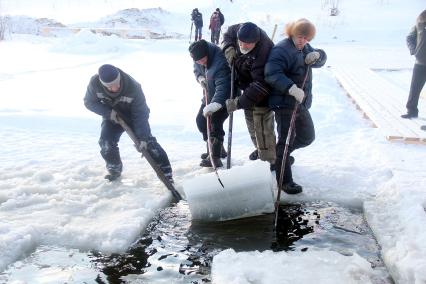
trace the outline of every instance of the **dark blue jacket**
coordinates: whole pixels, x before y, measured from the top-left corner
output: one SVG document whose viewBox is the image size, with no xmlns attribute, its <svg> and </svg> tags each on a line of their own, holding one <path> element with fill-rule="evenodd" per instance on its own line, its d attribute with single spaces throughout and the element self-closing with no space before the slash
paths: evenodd
<svg viewBox="0 0 426 284">
<path fill-rule="evenodd" d="M 265 81 L 273 88 L 269 98 L 269 105 L 272 109 L 281 108 L 288 108 L 293 109 L 295 104 L 295 98 L 288 93 L 288 89 L 295 83 L 301 89 L 308 67 L 304 61 L 306 56 L 309 52 L 316 51 L 320 53 L 320 58 L 310 67 L 317 68 L 322 67 L 325 63 L 327 59 L 326 53 L 322 50 L 312 48 L 308 42 L 302 50 L 298 50 L 295 46 L 291 38 L 286 38 L 275 45 L 269 55 L 268 61 L 265 66 Z M 312 69 L 309 68 L 308 76 L 304 87 L 305 97 L 304 101 L 300 105 L 300 107 L 308 109 L 311 107 L 312 101 Z"/>
<path fill-rule="evenodd" d="M 102 116 L 104 120 L 109 119 L 112 108 L 108 104 L 108 102 L 113 104 L 118 111 L 123 115 L 123 119 L 127 122 L 134 132 L 138 139 L 145 140 L 151 136 L 150 126 L 148 121 L 150 111 L 148 107 L 140 84 L 130 76 L 121 70 L 119 69 L 121 78 L 120 85 L 121 85 L 119 93 L 110 93 L 101 83 L 98 75 L 94 75 L 90 80 L 84 99 L 84 103 L 86 108 L 97 114 Z"/>
<path fill-rule="evenodd" d="M 225 106 L 225 101 L 230 98 L 230 90 L 231 82 L 230 69 L 227 61 L 223 53 L 220 48 L 213 44 L 208 43 L 208 56 L 207 67 L 201 65 L 194 62 L 194 73 L 197 80 L 199 76 L 203 76 L 207 79 L 208 93 L 208 100 L 207 104 L 211 102 L 215 102 L 219 103 L 223 106 Z"/>
</svg>

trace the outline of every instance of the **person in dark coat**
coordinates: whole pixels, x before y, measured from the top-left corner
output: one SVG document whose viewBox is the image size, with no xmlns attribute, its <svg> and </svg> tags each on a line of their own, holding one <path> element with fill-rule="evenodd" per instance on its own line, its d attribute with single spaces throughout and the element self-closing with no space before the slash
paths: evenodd
<svg viewBox="0 0 426 284">
<path fill-rule="evenodd" d="M 409 50 L 411 55 L 414 55 L 416 60 L 414 65 L 413 70 L 410 89 L 409 95 L 406 106 L 407 110 L 406 114 L 401 115 L 402 118 L 414 118 L 418 117 L 418 103 L 421 91 L 425 84 L 426 80 L 426 10 L 425 10 L 417 17 L 416 24 L 412 29 L 406 39 Z"/>
<path fill-rule="evenodd" d="M 272 171 L 275 166 L 276 153 L 275 149 L 276 145 L 276 138 L 274 130 L 274 113 L 268 108 L 268 98 L 270 91 L 270 86 L 265 82 L 264 75 L 264 69 L 269 53 L 273 46 L 273 42 L 271 40 L 263 30 L 253 23 L 249 22 L 230 26 L 224 35 L 223 40 L 223 50 L 230 66 L 234 65 L 236 76 L 235 86 L 243 93 L 237 92 L 237 98 L 227 100 L 226 104 L 228 112 L 230 113 L 238 109 L 244 109 L 246 122 L 251 139 L 256 149 L 248 158 L 255 160 L 259 158 L 270 163 Z"/>
<path fill-rule="evenodd" d="M 117 116 L 118 111 L 122 118 L 131 128 L 140 142 L 136 147 L 140 150 L 144 148 L 150 153 L 167 178 L 172 182 L 172 169 L 167 155 L 154 136 L 152 136 L 148 119 L 150 111 L 147 105 L 141 86 L 137 81 L 117 67 L 109 64 L 101 65 L 97 74 L 90 79 L 84 99 L 84 103 L 87 109 L 101 116 L 102 116 L 101 131 L 99 143 L 101 149 L 100 153 L 105 161 L 108 172 L 105 178 L 112 181 L 120 177 L 123 167 L 119 152 L 118 143 L 121 136 L 124 130 L 118 123 Z"/>
<path fill-rule="evenodd" d="M 202 39 L 202 32 L 203 22 L 202 13 L 199 12 L 198 8 L 194 8 L 191 15 L 191 18 L 195 26 L 195 41 Z"/>
<path fill-rule="evenodd" d="M 274 110 L 278 133 L 276 173 L 277 182 L 279 185 L 280 174 L 285 144 L 289 130 L 292 113 L 296 103 L 300 104 L 296 114 L 295 127 L 294 131 L 291 135 L 288 152 L 285 165 L 282 189 L 289 194 L 296 194 L 302 192 L 302 187 L 293 181 L 291 167 L 294 160 L 290 155 L 296 149 L 310 145 L 315 140 L 315 133 L 313 121 L 309 112 L 312 102 L 312 68 L 318 68 L 323 66 L 327 59 L 326 53 L 322 50 L 313 48 L 309 43 L 314 37 L 316 32 L 315 27 L 311 22 L 305 19 L 300 19 L 285 26 L 288 37 L 276 44 L 270 54 L 265 69 L 265 79 L 273 89 L 269 99 L 269 106 Z"/>
<path fill-rule="evenodd" d="M 220 48 L 204 40 L 200 40 L 191 44 L 189 50 L 191 56 L 194 62 L 194 71 L 195 77 L 202 87 L 203 91 L 207 90 L 207 102 L 203 97 L 201 105 L 196 118 L 197 127 L 203 136 L 203 140 L 207 142 L 207 116 L 211 116 L 211 130 L 210 134 L 212 147 L 212 155 L 213 161 L 216 167 L 224 166 L 219 158 L 226 158 L 226 153 L 223 144 L 225 132 L 224 133 L 223 125 L 228 115 L 225 105 L 225 101 L 230 98 L 230 69 L 226 60 Z M 199 166 L 206 167 L 213 167 L 208 154 L 202 154 L 202 160 Z"/>
</svg>

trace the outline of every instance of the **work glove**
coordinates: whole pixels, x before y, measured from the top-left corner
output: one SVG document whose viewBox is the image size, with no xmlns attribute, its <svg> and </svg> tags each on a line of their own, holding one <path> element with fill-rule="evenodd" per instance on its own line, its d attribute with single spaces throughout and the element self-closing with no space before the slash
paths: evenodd
<svg viewBox="0 0 426 284">
<path fill-rule="evenodd" d="M 203 108 L 203 116 L 205 117 L 209 116 L 213 113 L 217 111 L 222 108 L 222 105 L 216 102 L 214 102 L 207 105 Z"/>
<path fill-rule="evenodd" d="M 207 89 L 207 82 L 205 77 L 203 76 L 198 76 L 197 80 L 202 87 L 203 89 Z"/>
<path fill-rule="evenodd" d="M 113 122 L 117 124 L 119 124 L 118 117 L 117 118 L 117 113 L 116 111 L 112 109 L 110 114 L 109 119 Z"/>
<path fill-rule="evenodd" d="M 234 47 L 230 46 L 229 47 L 225 49 L 224 54 L 227 60 L 229 65 L 232 66 L 233 63 L 236 58 L 236 51 Z"/>
<path fill-rule="evenodd" d="M 320 57 L 320 53 L 316 51 L 314 51 L 309 53 L 308 53 L 305 58 L 305 64 L 310 65 L 315 63 Z"/>
<path fill-rule="evenodd" d="M 298 88 L 296 84 L 293 84 L 288 91 L 290 95 L 294 97 L 297 101 L 298 103 L 302 103 L 302 102 L 304 98 L 304 91 L 302 89 Z"/>
<path fill-rule="evenodd" d="M 227 99 L 225 103 L 226 103 L 227 112 L 230 114 L 231 113 L 237 110 L 238 108 L 238 97 L 234 99 Z"/>
<path fill-rule="evenodd" d="M 148 144 L 146 141 L 142 140 L 141 140 L 137 146 L 135 143 L 135 147 L 138 152 L 142 153 L 142 150 L 147 150 Z M 143 155 L 143 153 L 141 157 L 145 156 Z"/>
</svg>

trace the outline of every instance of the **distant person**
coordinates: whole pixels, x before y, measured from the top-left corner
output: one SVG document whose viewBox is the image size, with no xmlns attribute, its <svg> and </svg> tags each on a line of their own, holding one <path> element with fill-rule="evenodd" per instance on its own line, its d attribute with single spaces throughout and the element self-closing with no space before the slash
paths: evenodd
<svg viewBox="0 0 426 284">
<path fill-rule="evenodd" d="M 401 115 L 402 118 L 414 118 L 418 117 L 418 103 L 421 91 L 425 84 L 426 80 L 426 14 L 426 10 L 425 10 L 417 17 L 416 24 L 408 35 L 406 39 L 409 50 L 411 55 L 414 55 L 416 60 L 414 65 L 413 70 L 410 89 L 408 100 L 406 106 L 407 110 L 406 114 Z"/>
<path fill-rule="evenodd" d="M 264 69 L 269 53 L 274 44 L 265 32 L 253 23 L 248 22 L 230 26 L 223 36 L 223 50 L 230 66 L 235 65 L 236 80 L 235 82 L 236 86 L 242 93 L 235 98 L 227 100 L 226 105 L 229 113 L 239 109 L 244 109 L 244 113 L 247 126 L 252 142 L 256 148 L 249 156 L 250 160 L 255 160 L 259 158 L 264 161 L 268 161 L 271 166 L 271 170 L 274 170 L 276 155 L 275 151 L 276 143 L 276 138 L 274 130 L 274 113 L 268 108 L 268 99 L 270 91 L 269 85 L 265 82 L 264 73 Z"/>
<path fill-rule="evenodd" d="M 213 161 L 216 167 L 222 167 L 223 165 L 220 159 L 225 158 L 227 154 L 223 146 L 224 137 L 225 133 L 223 127 L 224 121 L 227 119 L 228 115 L 225 105 L 225 101 L 230 97 L 230 69 L 226 60 L 220 48 L 202 39 L 190 45 L 189 50 L 191 56 L 194 62 L 194 72 L 196 80 L 199 82 L 202 88 L 208 91 L 207 102 L 203 97 L 201 105 L 196 118 L 197 127 L 203 136 L 203 140 L 207 142 L 208 137 L 207 132 L 207 116 L 211 116 L 211 133 L 210 133 L 212 148 L 212 155 Z M 212 167 L 207 146 L 207 153 L 202 154 L 200 166 L 205 167 Z"/>
<path fill-rule="evenodd" d="M 216 8 L 216 9 L 211 16 L 210 21 L 209 29 L 211 30 L 211 42 L 216 44 L 217 46 L 219 43 L 220 34 L 221 30 L 221 26 L 224 24 L 225 18 L 224 20 L 224 16 L 221 12 L 219 8 Z"/>
<path fill-rule="evenodd" d="M 86 108 L 102 117 L 101 130 L 99 142 L 101 155 L 105 161 L 108 173 L 104 178 L 111 181 L 115 180 L 121 176 L 123 166 L 120 156 L 118 145 L 119 140 L 124 130 L 118 123 L 116 110 L 122 115 L 122 119 L 131 127 L 140 142 L 136 147 L 140 150 L 144 148 L 151 154 L 153 158 L 170 182 L 173 182 L 172 175 L 172 169 L 167 154 L 152 135 L 148 120 L 150 111 L 146 103 L 145 97 L 140 84 L 130 76 L 118 68 L 112 65 L 106 64 L 100 67 L 97 74 L 93 76 L 90 80 L 84 100 Z"/>
<path fill-rule="evenodd" d="M 273 89 L 269 99 L 269 105 L 274 111 L 277 124 L 278 139 L 277 148 L 276 174 L 277 184 L 279 183 L 281 167 L 285 145 L 289 130 L 292 113 L 296 103 L 300 103 L 296 114 L 295 127 L 294 132 L 290 134 L 291 136 L 284 172 L 283 184 L 282 189 L 289 194 L 296 194 L 302 192 L 302 186 L 294 182 L 292 176 L 291 166 L 294 161 L 293 157 L 288 156 L 296 149 L 310 145 L 315 140 L 315 133 L 313 121 L 309 112 L 312 102 L 312 68 L 318 68 L 323 66 L 327 59 L 326 53 L 320 49 L 315 49 L 308 43 L 314 38 L 316 31 L 315 26 L 309 21 L 305 19 L 300 19 L 287 25 L 285 31 L 288 37 L 276 44 L 270 54 L 265 69 L 265 79 Z M 302 87 L 305 77 L 306 81 L 302 90 Z"/>
<path fill-rule="evenodd" d="M 198 8 L 196 8 L 192 10 L 191 18 L 195 26 L 195 41 L 202 39 L 202 31 L 203 23 L 202 12 L 201 14 L 198 10 Z"/>
</svg>

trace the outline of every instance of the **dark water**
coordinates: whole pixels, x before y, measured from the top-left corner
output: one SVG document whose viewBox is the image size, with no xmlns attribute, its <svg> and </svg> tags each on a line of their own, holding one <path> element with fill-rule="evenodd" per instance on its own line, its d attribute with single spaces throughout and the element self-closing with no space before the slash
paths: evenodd
<svg viewBox="0 0 426 284">
<path fill-rule="evenodd" d="M 230 247 L 236 251 L 268 250 L 281 251 L 296 250 L 305 251 L 312 247 L 327 248 L 349 256 L 355 252 L 369 261 L 380 276 L 376 279 L 375 283 L 393 283 L 389 276 L 379 255 L 379 248 L 371 232 L 363 219 L 362 211 L 358 209 L 343 208 L 333 203 L 315 202 L 282 206 L 280 207 L 277 231 L 273 228 L 274 214 L 218 223 L 211 223 L 191 222 L 188 206 L 183 201 L 162 211 L 151 223 L 141 238 L 124 254 L 105 255 L 94 252 L 90 255 L 91 262 L 102 275 L 97 278 L 96 283 L 211 283 L 210 273 L 213 256 Z"/>
</svg>

